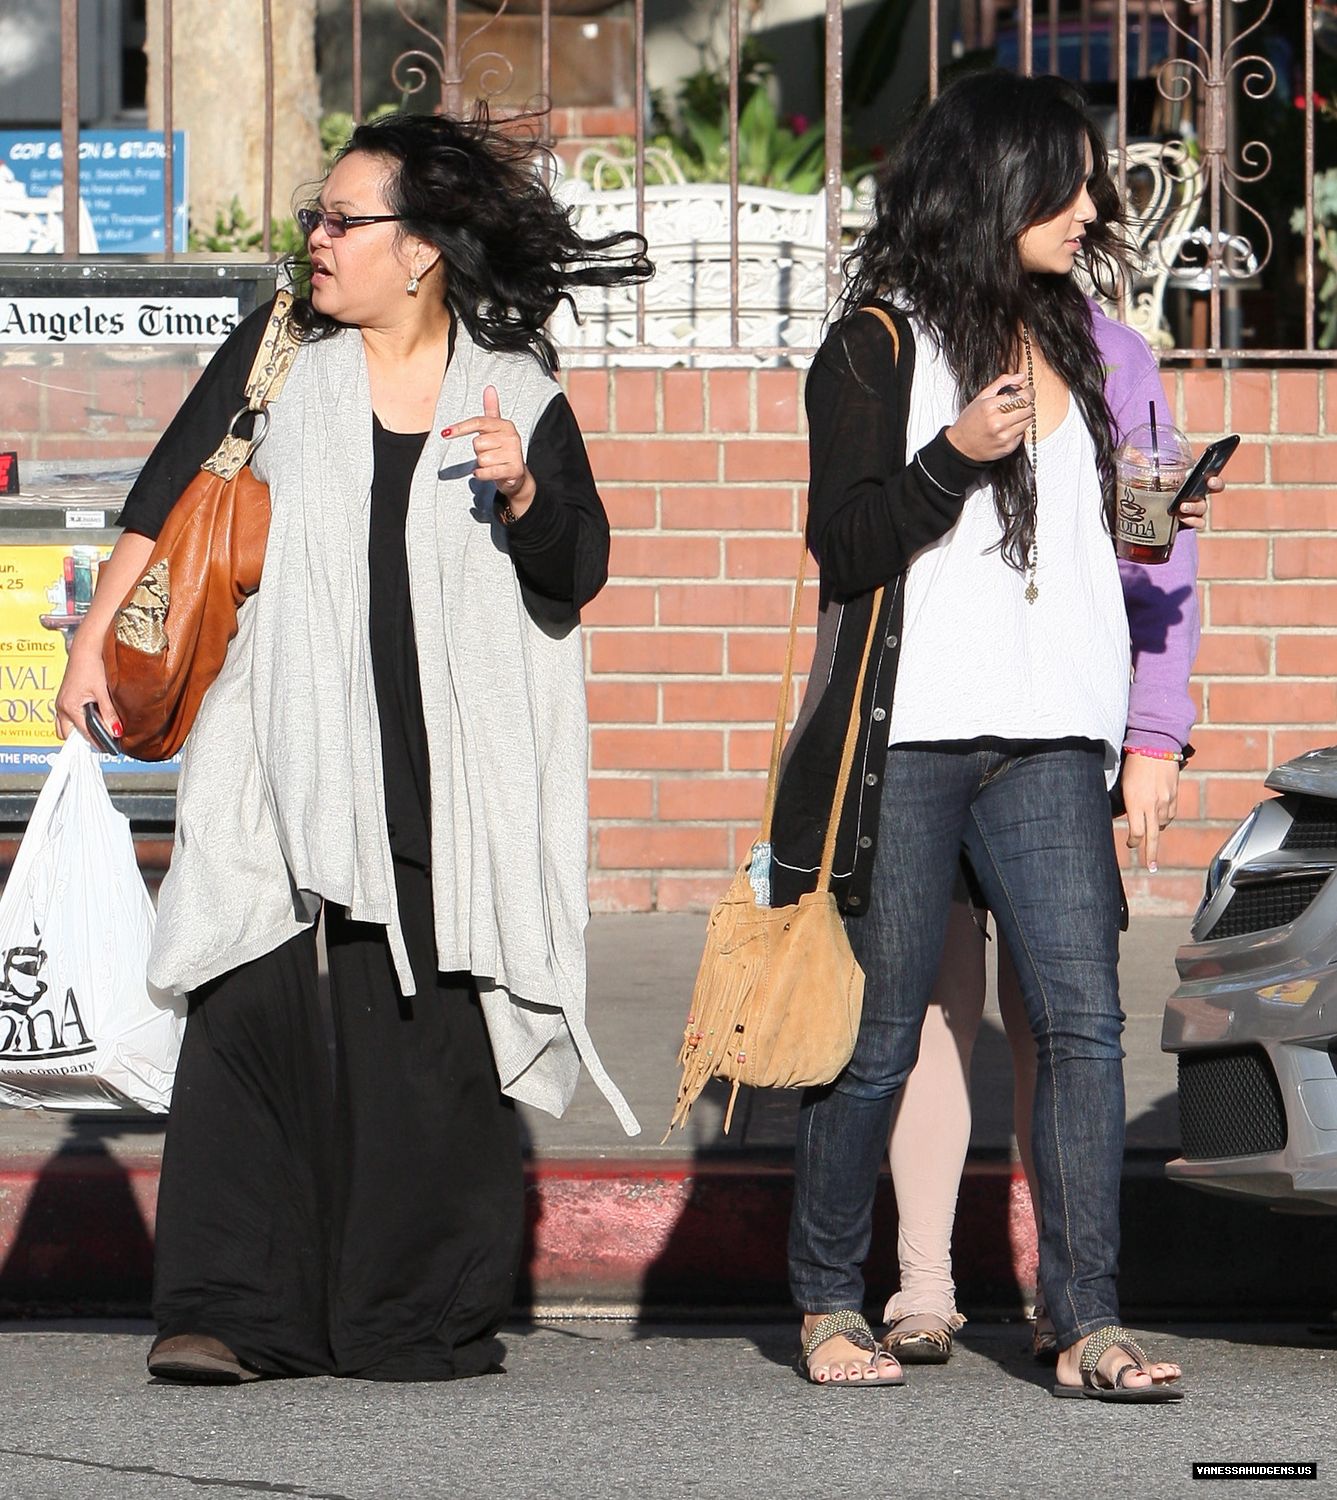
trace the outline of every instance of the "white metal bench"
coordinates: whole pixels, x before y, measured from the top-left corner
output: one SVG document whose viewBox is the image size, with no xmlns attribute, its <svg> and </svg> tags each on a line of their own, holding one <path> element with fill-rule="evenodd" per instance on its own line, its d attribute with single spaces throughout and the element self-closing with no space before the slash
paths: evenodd
<svg viewBox="0 0 1337 1500">
<path fill-rule="evenodd" d="M 645 289 L 644 343 L 656 350 L 728 347 L 734 344 L 730 307 L 730 190 L 726 184 L 686 182 L 673 157 L 653 149 L 647 156 L 644 227 L 657 275 Z M 825 196 L 741 186 L 738 199 L 738 345 L 811 351 L 819 342 L 827 313 Z M 1140 264 L 1123 316 L 1156 346 L 1173 343 L 1164 314 L 1165 294 L 1175 262 L 1199 211 L 1203 173 L 1182 143 L 1135 142 L 1127 148 L 1128 227 Z M 634 162 L 591 148 L 555 186 L 559 196 L 574 208 L 580 233 L 593 238 L 636 227 Z M 553 333 L 560 345 L 571 350 L 624 349 L 637 343 L 637 297 L 635 288 L 591 289 L 577 297 L 583 321 L 578 325 L 565 307 L 554 318 Z M 871 178 L 842 194 L 842 231 L 856 235 L 872 209 Z"/>
</svg>

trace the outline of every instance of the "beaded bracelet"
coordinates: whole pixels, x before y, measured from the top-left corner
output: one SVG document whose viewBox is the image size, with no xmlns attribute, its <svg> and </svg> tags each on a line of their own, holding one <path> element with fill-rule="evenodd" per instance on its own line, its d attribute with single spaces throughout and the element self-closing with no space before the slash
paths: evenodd
<svg viewBox="0 0 1337 1500">
<path fill-rule="evenodd" d="M 1125 755 L 1134 754 L 1156 759 L 1178 763 L 1182 763 L 1185 758 L 1181 751 L 1164 750 L 1148 747 L 1129 745 L 1125 744 L 1123 748 Z"/>
</svg>

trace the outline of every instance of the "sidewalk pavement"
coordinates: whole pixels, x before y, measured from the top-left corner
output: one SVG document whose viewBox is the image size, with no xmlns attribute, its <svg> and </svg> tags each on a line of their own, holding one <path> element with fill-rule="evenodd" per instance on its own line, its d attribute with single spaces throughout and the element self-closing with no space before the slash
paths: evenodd
<svg viewBox="0 0 1337 1500">
<path fill-rule="evenodd" d="M 600 1054 L 642 1122 L 642 1135 L 628 1139 L 588 1078 L 561 1122 L 528 1109 L 530 1234 L 521 1310 L 681 1315 L 774 1312 L 786 1305 L 784 1251 L 796 1094 L 743 1091 L 728 1136 L 722 1128 L 726 1089 L 712 1085 L 693 1111 L 686 1128 L 661 1145 L 676 1090 L 675 1058 L 703 940 L 701 914 L 596 916 L 590 927 L 589 1021 Z M 1121 1286 L 1126 1306 L 1144 1316 L 1310 1316 L 1327 1312 L 1337 1298 L 1329 1272 L 1337 1249 L 1337 1219 L 1289 1219 L 1165 1182 L 1161 1166 L 1178 1151 L 1174 1063 L 1159 1047 L 1163 1001 L 1175 985 L 1174 952 L 1188 931 L 1184 918 L 1134 917 L 1121 957 L 1129 1126 L 1124 1178 Z M 162 1122 L 111 1116 L 67 1117 L 0 1111 L 0 1308 L 25 1316 L 40 1311 L 141 1311 L 147 1304 Z M 1008 1050 L 991 993 L 973 1064 L 974 1131 L 957 1217 L 953 1255 L 961 1305 L 975 1315 L 1018 1313 L 1034 1296 L 1035 1238 L 1026 1189 L 1013 1158 Z M 870 1298 L 893 1290 L 895 1226 L 888 1183 L 879 1200 L 869 1278 Z"/>
</svg>

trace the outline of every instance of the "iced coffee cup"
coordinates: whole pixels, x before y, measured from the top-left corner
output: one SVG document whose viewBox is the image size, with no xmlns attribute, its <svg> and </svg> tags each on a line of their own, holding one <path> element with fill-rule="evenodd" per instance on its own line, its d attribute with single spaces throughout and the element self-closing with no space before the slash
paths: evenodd
<svg viewBox="0 0 1337 1500">
<path fill-rule="evenodd" d="M 1164 563 L 1170 557 L 1178 527 L 1178 516 L 1169 508 L 1192 465 L 1192 451 L 1184 435 L 1170 423 L 1159 423 L 1136 426 L 1115 451 L 1116 485 L 1115 549 L 1119 558 L 1141 563 Z"/>
</svg>

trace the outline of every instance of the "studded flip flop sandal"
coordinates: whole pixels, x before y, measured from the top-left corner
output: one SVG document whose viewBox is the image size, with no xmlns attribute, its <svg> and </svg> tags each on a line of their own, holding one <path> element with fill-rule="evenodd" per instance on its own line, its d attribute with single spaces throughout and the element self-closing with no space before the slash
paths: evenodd
<svg viewBox="0 0 1337 1500">
<path fill-rule="evenodd" d="M 1183 1400 L 1184 1389 L 1169 1383 L 1130 1387 L 1124 1385 L 1124 1379 L 1131 1372 L 1150 1372 L 1151 1361 L 1129 1331 L 1117 1325 L 1110 1325 L 1093 1333 L 1083 1348 L 1079 1366 L 1082 1382 L 1079 1386 L 1056 1384 L 1051 1393 L 1058 1398 L 1088 1398 L 1105 1402 L 1127 1404 L 1164 1404 Z M 1097 1373 L 1098 1362 L 1110 1348 L 1117 1348 L 1130 1357 L 1119 1367 L 1110 1382 Z"/>
<path fill-rule="evenodd" d="M 860 1313 L 850 1310 L 841 1310 L 820 1318 L 802 1344 L 798 1369 L 810 1383 L 824 1387 L 855 1388 L 873 1388 L 905 1385 L 904 1375 L 852 1380 L 818 1380 L 813 1376 L 810 1366 L 811 1357 L 821 1344 L 838 1335 L 842 1336 L 868 1357 L 869 1363 L 875 1374 L 883 1362 L 890 1367 L 898 1363 L 894 1355 L 877 1342 L 867 1321 Z"/>
</svg>

